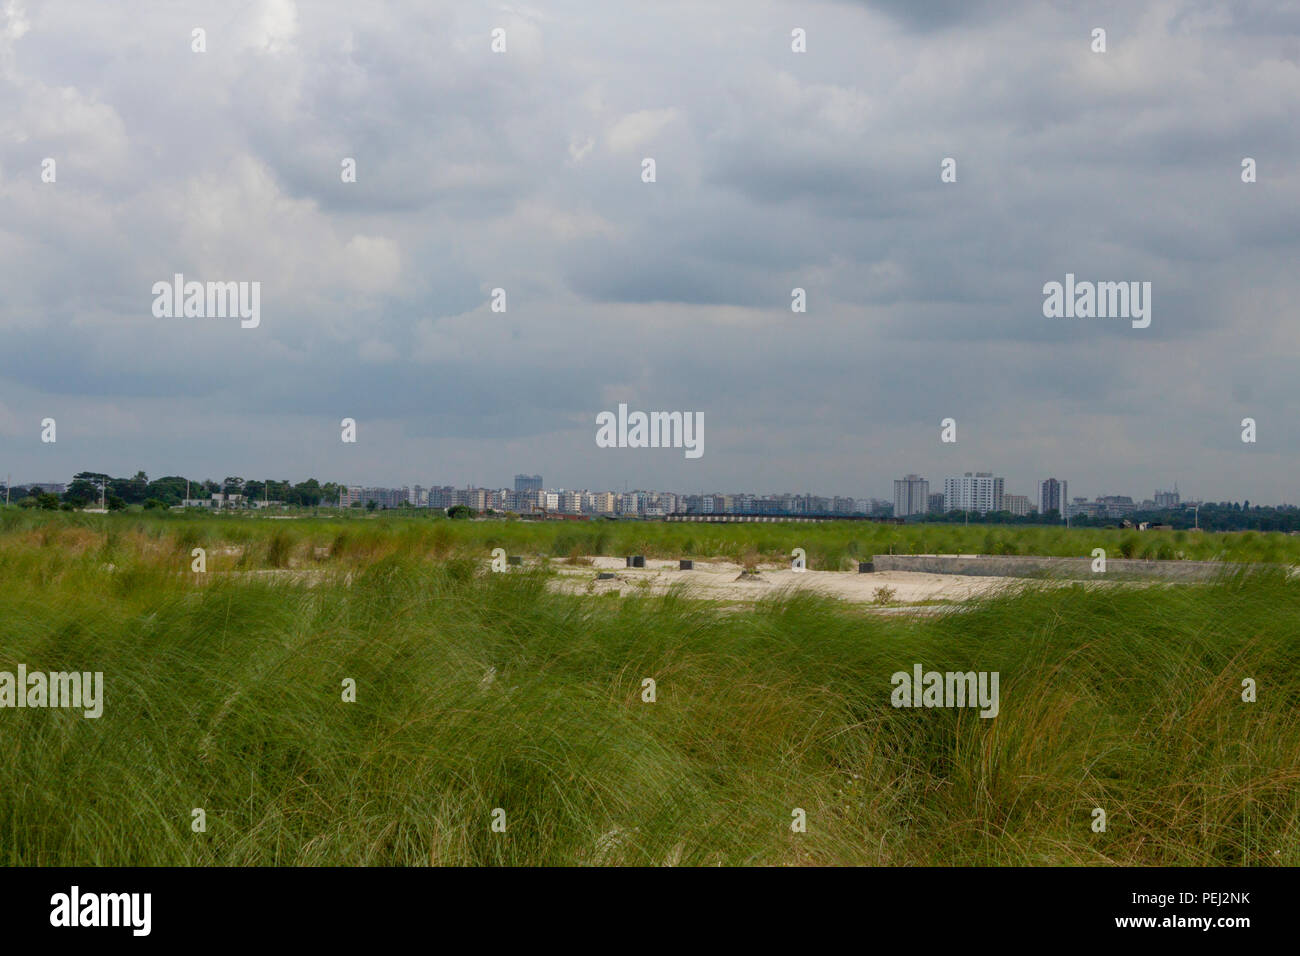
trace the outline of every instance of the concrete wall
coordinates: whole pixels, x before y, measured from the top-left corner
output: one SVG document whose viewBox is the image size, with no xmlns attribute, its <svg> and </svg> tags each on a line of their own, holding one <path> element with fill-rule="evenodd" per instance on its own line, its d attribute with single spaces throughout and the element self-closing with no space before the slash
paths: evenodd
<svg viewBox="0 0 1300 956">
<path fill-rule="evenodd" d="M 1100 579 L 1102 575 L 1092 573 L 1092 558 L 983 555 L 877 555 L 873 559 L 874 571 L 904 571 L 983 576 L 1032 577 L 1050 577 L 1089 580 Z M 1242 565 L 1210 561 L 1167 560 L 1163 561 L 1113 558 L 1107 557 L 1105 578 L 1188 580 L 1207 580 L 1239 569 Z"/>
</svg>

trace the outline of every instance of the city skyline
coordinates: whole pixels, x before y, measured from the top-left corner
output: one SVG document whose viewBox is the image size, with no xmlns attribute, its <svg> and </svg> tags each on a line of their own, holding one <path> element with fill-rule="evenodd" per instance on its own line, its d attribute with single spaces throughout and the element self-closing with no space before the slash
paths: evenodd
<svg viewBox="0 0 1300 956">
<path fill-rule="evenodd" d="M 928 489 L 939 483 L 911 471 L 902 478 L 893 480 L 894 494 L 890 496 L 817 490 L 693 489 L 659 488 L 646 484 L 617 489 L 588 485 L 546 484 L 542 475 L 515 473 L 511 482 L 485 485 L 411 482 L 402 484 L 321 481 L 345 489 L 382 490 L 388 492 L 423 490 L 519 492 L 522 484 L 529 492 L 604 494 L 620 496 L 628 493 L 693 497 L 745 497 L 766 500 L 781 498 L 840 500 L 869 503 L 860 513 L 870 513 L 887 504 L 894 515 L 935 514 L 934 499 L 945 497 L 945 492 L 928 495 Z M 1061 478 L 1055 500 L 1063 500 L 1073 514 L 1091 515 L 1099 504 L 1104 515 L 1108 506 L 1113 516 L 1133 510 L 1163 510 L 1214 502 L 1246 502 L 1273 507 L 1292 507 L 1290 501 L 1266 502 L 1234 497 L 1219 499 L 1189 497 L 1180 493 L 1177 481 L 1154 489 L 1150 497 L 1112 494 L 1113 489 L 1090 496 L 1068 493 L 1069 481 Z M 1006 484 L 1003 476 L 993 472 L 964 472 L 958 475 L 939 475 L 940 488 L 952 482 L 983 480 L 989 484 L 982 499 L 977 492 L 959 492 L 954 507 L 947 507 L 939 513 L 1005 511 L 1018 515 L 1047 513 L 1042 503 L 1048 499 L 1044 486 L 1059 479 L 1051 476 L 1036 480 L 1032 492 L 1021 492 Z M 31 481 L 0 482 L 2 488 L 67 487 L 67 482 Z M 916 506 L 900 514 L 898 506 L 900 485 L 915 483 L 911 494 Z M 295 484 L 292 479 L 244 478 L 240 479 L 262 487 L 266 482 Z M 224 486 L 224 480 L 208 477 L 190 480 Z M 1002 507 L 985 509 L 979 505 L 985 501 L 1003 503 Z M 299 481 L 322 480 L 316 476 L 309 476 Z M 161 477 L 186 477 L 173 472 Z M 955 503 L 945 498 L 945 505 Z"/>
</svg>

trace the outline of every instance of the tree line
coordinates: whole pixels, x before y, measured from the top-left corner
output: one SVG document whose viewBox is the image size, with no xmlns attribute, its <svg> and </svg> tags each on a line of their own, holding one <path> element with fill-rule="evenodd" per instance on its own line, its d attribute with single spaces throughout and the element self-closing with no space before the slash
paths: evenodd
<svg viewBox="0 0 1300 956">
<path fill-rule="evenodd" d="M 9 489 L 9 502 L 24 507 L 38 507 L 51 510 L 74 509 L 97 506 L 102 502 L 110 510 L 122 510 L 131 505 L 140 505 L 146 509 L 163 508 L 182 505 L 188 491 L 191 499 L 208 500 L 213 493 L 241 495 L 249 499 L 278 501 L 288 505 L 312 507 L 325 503 L 337 503 L 342 485 L 332 482 L 321 483 L 315 477 L 299 482 L 246 479 L 229 475 L 224 481 L 187 479 L 183 476 L 166 476 L 150 480 L 143 470 L 129 478 L 115 477 L 102 473 L 84 471 L 76 474 L 61 496 L 46 492 L 37 486 L 15 486 Z"/>
</svg>

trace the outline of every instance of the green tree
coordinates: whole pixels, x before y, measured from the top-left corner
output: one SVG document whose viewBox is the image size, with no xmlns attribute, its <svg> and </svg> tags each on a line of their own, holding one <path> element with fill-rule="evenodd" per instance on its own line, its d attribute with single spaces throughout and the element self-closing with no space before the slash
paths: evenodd
<svg viewBox="0 0 1300 956">
<path fill-rule="evenodd" d="M 305 506 L 315 506 L 320 504 L 323 496 L 322 488 L 316 479 L 311 478 L 294 486 L 292 490 L 294 500 L 293 503 Z"/>
<path fill-rule="evenodd" d="M 162 502 L 167 505 L 178 505 L 185 499 L 187 482 L 183 476 L 166 476 L 150 482 L 146 490 L 146 499 L 151 498 Z"/>
<path fill-rule="evenodd" d="M 99 486 L 84 478 L 75 478 L 65 491 L 63 500 L 77 507 L 85 507 L 92 503 L 98 504 L 100 493 Z"/>
<path fill-rule="evenodd" d="M 130 504 L 142 503 L 148 496 L 149 481 L 144 471 L 138 471 L 131 479 L 119 480 L 115 483 L 120 489 L 119 494 Z"/>
</svg>

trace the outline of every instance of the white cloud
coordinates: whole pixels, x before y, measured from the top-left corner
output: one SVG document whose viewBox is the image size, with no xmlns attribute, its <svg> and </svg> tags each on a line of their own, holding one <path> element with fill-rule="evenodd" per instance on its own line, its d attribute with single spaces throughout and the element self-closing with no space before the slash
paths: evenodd
<svg viewBox="0 0 1300 956">
<path fill-rule="evenodd" d="M 609 148 L 615 152 L 625 152 L 639 147 L 654 140 L 667 126 L 678 118 L 678 110 L 671 108 L 652 110 L 643 110 L 625 115 L 611 126 L 606 137 Z"/>
<path fill-rule="evenodd" d="M 355 288 L 372 291 L 380 291 L 390 288 L 398 279 L 401 268 L 401 257 L 398 244 L 390 238 L 355 235 L 346 244 L 342 250 L 339 265 L 348 282 Z"/>
<path fill-rule="evenodd" d="M 242 11 L 239 20 L 241 24 L 239 43 L 241 47 L 253 49 L 266 54 L 278 54 L 290 51 L 294 48 L 294 41 L 298 34 L 298 12 L 294 0 L 256 0 L 249 9 Z"/>
</svg>

